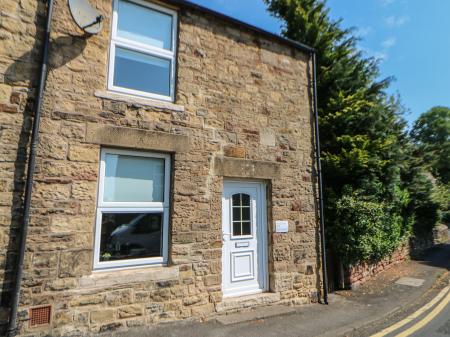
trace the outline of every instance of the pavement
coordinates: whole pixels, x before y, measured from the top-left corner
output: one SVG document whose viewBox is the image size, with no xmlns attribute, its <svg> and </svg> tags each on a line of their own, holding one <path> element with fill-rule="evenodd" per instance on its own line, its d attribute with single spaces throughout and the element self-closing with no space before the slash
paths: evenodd
<svg viewBox="0 0 450 337">
<path fill-rule="evenodd" d="M 250 312 L 231 315 L 201 323 L 192 321 L 166 323 L 150 327 L 142 327 L 124 332 L 114 332 L 103 336 L 120 337 L 235 337 L 356 337 L 370 336 L 409 317 L 433 299 L 449 284 L 450 258 L 450 242 L 436 247 L 430 250 L 420 258 L 399 264 L 375 277 L 355 290 L 331 293 L 329 305 L 315 304 L 296 307 L 281 308 L 277 306 L 256 309 Z M 446 305 L 425 327 L 412 334 L 406 334 L 402 336 L 429 337 L 450 336 L 450 305 Z M 399 332 L 406 331 L 415 325 L 416 321 L 407 319 L 408 323 L 399 330 L 382 336 L 396 336 Z M 430 315 L 427 311 L 421 316 L 415 320 L 422 320 L 424 315 Z"/>
</svg>

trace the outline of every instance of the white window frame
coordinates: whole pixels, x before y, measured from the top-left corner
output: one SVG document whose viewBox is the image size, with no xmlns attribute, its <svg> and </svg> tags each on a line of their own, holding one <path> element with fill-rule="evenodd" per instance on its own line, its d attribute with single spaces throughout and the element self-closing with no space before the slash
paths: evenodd
<svg viewBox="0 0 450 337">
<path fill-rule="evenodd" d="M 168 257 L 169 217 L 170 195 L 170 174 L 171 158 L 169 154 L 164 154 L 160 153 L 102 148 L 101 153 L 97 206 L 94 247 L 94 261 L 93 266 L 94 270 L 99 270 L 123 268 L 130 268 L 150 265 L 159 266 L 163 266 L 167 265 Z M 162 236 L 162 257 L 143 258 L 114 261 L 100 261 L 100 251 L 101 235 L 102 213 L 163 213 Z M 151 158 L 160 158 L 164 159 L 165 166 L 164 173 L 164 200 L 161 202 L 104 202 L 104 184 L 106 168 L 106 164 L 105 159 L 107 154 L 124 155 Z"/>
<path fill-rule="evenodd" d="M 118 14 L 119 0 L 114 0 L 110 48 L 109 59 L 108 90 L 121 93 L 166 101 L 174 102 L 175 90 L 176 61 L 177 35 L 177 30 L 178 20 L 176 11 L 146 1 L 138 0 L 125 0 L 135 4 L 155 10 L 172 16 L 172 49 L 168 50 L 149 45 L 129 39 L 117 36 Z M 114 79 L 115 59 L 116 47 L 120 47 L 148 55 L 165 59 L 171 61 L 170 78 L 170 96 L 161 95 L 153 93 L 132 89 L 122 87 L 114 85 Z"/>
</svg>

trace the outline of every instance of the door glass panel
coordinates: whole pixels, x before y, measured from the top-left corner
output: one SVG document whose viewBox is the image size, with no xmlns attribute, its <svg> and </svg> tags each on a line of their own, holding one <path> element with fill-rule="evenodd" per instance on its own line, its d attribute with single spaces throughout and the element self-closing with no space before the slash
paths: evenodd
<svg viewBox="0 0 450 337">
<path fill-rule="evenodd" d="M 233 236 L 251 235 L 250 208 L 250 196 L 246 194 L 234 194 L 232 197 L 232 208 L 233 230 Z"/>
<path fill-rule="evenodd" d="M 242 234 L 240 234 L 241 232 L 241 223 L 239 222 L 233 222 L 233 236 L 238 236 Z"/>
<path fill-rule="evenodd" d="M 242 235 L 251 235 L 251 223 L 249 222 L 242 222 Z"/>
</svg>

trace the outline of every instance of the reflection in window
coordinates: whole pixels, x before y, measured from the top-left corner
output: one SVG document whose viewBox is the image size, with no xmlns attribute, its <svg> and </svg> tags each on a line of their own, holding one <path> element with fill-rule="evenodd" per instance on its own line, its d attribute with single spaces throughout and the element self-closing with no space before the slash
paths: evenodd
<svg viewBox="0 0 450 337">
<path fill-rule="evenodd" d="M 102 216 L 100 246 L 100 261 L 109 261 L 133 259 L 140 258 L 157 257 L 162 255 L 162 213 L 103 213 Z"/>
<path fill-rule="evenodd" d="M 250 196 L 246 194 L 234 194 L 232 197 L 232 212 L 233 236 L 251 235 L 251 228 L 250 205 Z"/>
<path fill-rule="evenodd" d="M 164 177 L 165 161 L 161 158 L 154 158 L 124 155 L 120 154 L 111 154 L 107 153 L 105 157 L 105 174 L 104 201 L 111 202 L 162 202 L 164 198 Z"/>
<path fill-rule="evenodd" d="M 115 86 L 163 95 L 170 96 L 171 60 L 125 49 L 117 47 L 115 55 L 114 82 Z"/>
<path fill-rule="evenodd" d="M 94 253 L 94 269 L 100 269 L 135 266 L 146 264 L 165 264 L 167 260 L 168 217 L 169 205 L 168 195 L 169 187 L 169 177 L 166 172 L 170 170 L 170 156 L 156 153 L 130 151 L 107 149 L 102 149 L 101 158 L 100 180 L 99 184 L 100 188 L 97 206 L 97 217 Z"/>
<path fill-rule="evenodd" d="M 133 1 L 119 0 L 114 2 L 113 28 L 111 39 L 109 77 L 108 88 L 115 91 L 153 98 L 172 101 L 174 97 L 176 54 L 176 29 L 177 15 L 176 11 L 145 1 Z"/>
</svg>

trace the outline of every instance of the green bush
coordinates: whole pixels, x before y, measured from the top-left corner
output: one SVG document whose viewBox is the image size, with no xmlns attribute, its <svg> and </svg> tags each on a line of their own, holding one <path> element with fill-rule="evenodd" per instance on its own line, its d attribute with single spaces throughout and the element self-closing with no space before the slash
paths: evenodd
<svg viewBox="0 0 450 337">
<path fill-rule="evenodd" d="M 450 227 L 450 183 L 449 183 L 445 185 L 443 184 L 438 184 L 436 187 L 435 198 L 437 202 L 440 206 L 441 213 L 441 217 L 440 221 Z"/>
<path fill-rule="evenodd" d="M 387 205 L 379 202 L 363 200 L 359 195 L 344 195 L 336 202 L 336 221 L 331 232 L 331 239 L 334 247 L 337 251 L 344 265 L 348 265 L 362 261 L 377 261 L 394 251 L 399 245 L 405 235 L 405 226 L 401 216 L 393 214 Z"/>
</svg>

